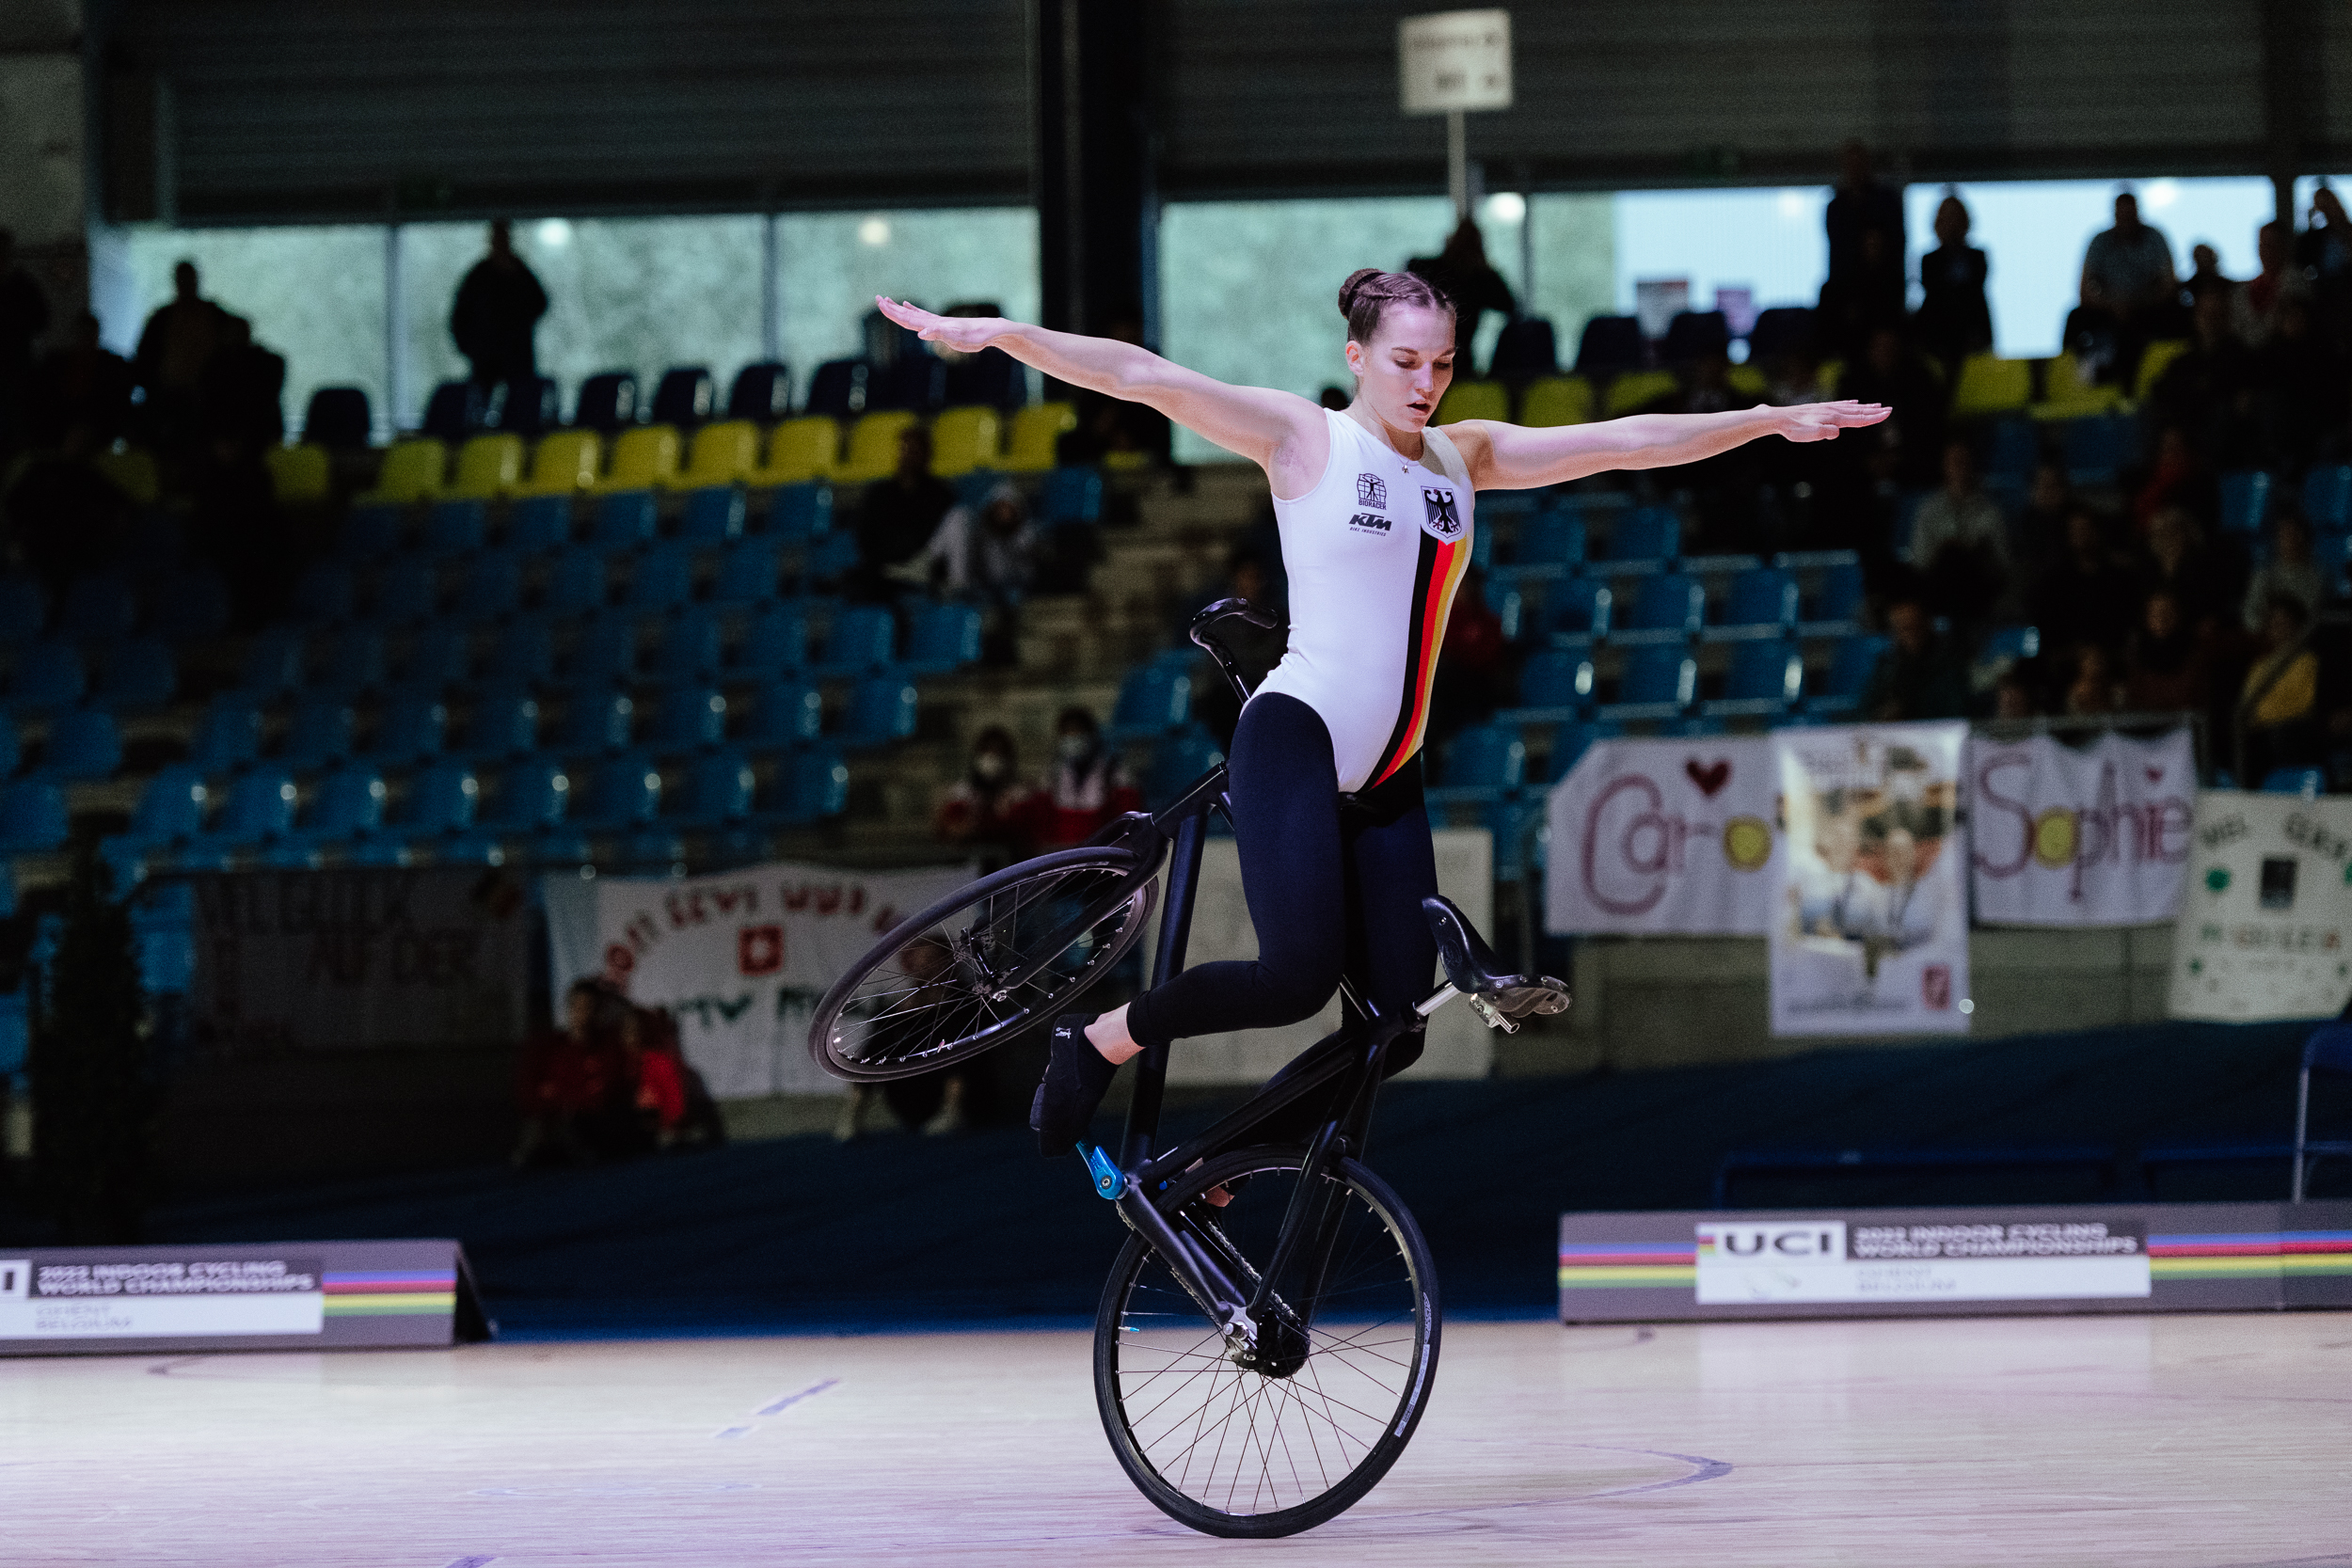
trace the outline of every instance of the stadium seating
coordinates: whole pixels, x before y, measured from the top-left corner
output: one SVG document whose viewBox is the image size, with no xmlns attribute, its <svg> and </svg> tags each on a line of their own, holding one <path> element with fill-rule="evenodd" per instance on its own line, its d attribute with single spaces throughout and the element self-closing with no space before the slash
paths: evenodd
<svg viewBox="0 0 2352 1568">
<path fill-rule="evenodd" d="M 1182 664 L 1156 658 L 1132 667 L 1124 677 L 1110 718 L 1102 730 L 1106 739 L 1116 743 L 1150 738 L 1184 728 L 1190 721 L 1192 680 Z"/>
<path fill-rule="evenodd" d="M 669 425 L 645 425 L 621 431 L 612 443 L 609 471 L 592 487 L 599 493 L 625 491 L 650 491 L 672 484 L 679 466 L 680 441 L 678 430 Z"/>
<path fill-rule="evenodd" d="M 379 624 L 391 626 L 406 626 L 432 619 L 439 610 L 440 571 L 435 560 L 405 556 L 387 563 L 376 575 L 370 617 Z"/>
<path fill-rule="evenodd" d="M 1883 637 L 1857 635 L 1844 639 L 1833 647 L 1827 678 L 1821 690 L 1804 698 L 1803 710 L 1809 717 L 1837 720 L 1860 716 L 1860 706 L 1881 657 L 1889 642 Z"/>
<path fill-rule="evenodd" d="M 744 365 L 733 380 L 723 417 L 731 420 L 748 420 L 770 426 L 788 417 L 790 410 L 790 378 L 787 366 L 776 361 L 759 361 Z"/>
<path fill-rule="evenodd" d="M 1658 505 L 1633 508 L 1619 518 L 1610 533 L 1608 555 L 1597 564 L 1597 569 L 1610 576 L 1662 572 L 1680 552 L 1680 528 L 1678 516 L 1669 508 Z"/>
<path fill-rule="evenodd" d="M 636 425 L 639 416 L 638 391 L 635 374 L 626 372 L 605 372 L 592 374 L 581 383 L 575 404 L 574 425 L 582 430 L 612 436 Z"/>
<path fill-rule="evenodd" d="M 1680 383 L 1671 372 L 1632 370 L 1617 375 L 1610 382 L 1605 398 L 1606 417 L 1613 419 L 1630 414 L 1678 392 Z"/>
<path fill-rule="evenodd" d="M 475 499 L 451 499 L 434 503 L 427 515 L 422 542 L 425 551 L 439 555 L 468 554 L 483 548 L 487 537 L 487 509 L 483 500 Z"/>
<path fill-rule="evenodd" d="M 977 608 L 961 604 L 936 604 L 923 606 L 912 615 L 903 670 L 914 675 L 946 674 L 978 660 L 981 652 L 982 616 Z"/>
<path fill-rule="evenodd" d="M 296 705 L 278 760 L 294 771 L 310 772 L 350 757 L 356 748 L 357 716 L 353 706 L 332 697 L 310 697 Z"/>
<path fill-rule="evenodd" d="M 945 409 L 932 424 L 932 473 L 946 479 L 978 470 L 993 469 L 999 462 L 1003 424 L 997 409 L 987 406 L 966 406 Z"/>
<path fill-rule="evenodd" d="M 2158 383 L 2176 359 L 2194 346 L 2186 340 L 2159 340 L 2147 344 L 2142 351 L 2135 380 L 2132 395 L 2134 401 L 2144 404 L 2149 400 Z"/>
<path fill-rule="evenodd" d="M 759 427 L 749 420 L 729 420 L 706 425 L 695 432 L 685 466 L 669 481 L 672 489 L 691 490 L 704 487 L 732 485 L 747 479 L 758 467 Z"/>
<path fill-rule="evenodd" d="M 2352 525 L 2352 465 L 2315 465 L 2305 474 L 2301 500 L 2303 512 L 2315 530 L 2342 531 Z"/>
<path fill-rule="evenodd" d="M 1044 473 L 1057 466 L 1057 449 L 1060 436 L 1077 429 L 1076 408 L 1068 403 L 1053 402 L 1024 406 L 1015 412 L 1007 437 L 1002 467 L 1013 473 Z"/>
<path fill-rule="evenodd" d="M 755 488 L 801 484 L 831 476 L 840 456 L 840 426 L 831 416 L 812 415 L 780 422 L 769 438 L 766 461 L 746 479 Z"/>
<path fill-rule="evenodd" d="M 299 508 L 322 506 L 333 498 L 332 456 L 326 445 L 307 442 L 296 445 L 273 447 L 264 451 L 263 457 L 275 498 L 281 505 Z"/>
<path fill-rule="evenodd" d="M 12 676 L 8 705 L 19 714 L 49 712 L 75 705 L 83 700 L 88 689 L 87 667 L 81 650 L 72 643 L 52 641 L 34 643 L 21 655 Z"/>
<path fill-rule="evenodd" d="M 1776 719 L 1789 711 L 1803 696 L 1804 665 L 1801 652 L 1794 642 L 1777 638 L 1741 642 L 1734 648 L 1722 697 L 1702 703 L 1701 713 L 1709 718 L 1754 717 Z"/>
<path fill-rule="evenodd" d="M 564 496 L 594 487 L 598 476 L 603 446 L 596 431 L 587 429 L 550 432 L 541 437 L 535 446 L 528 476 L 518 487 L 518 493 L 527 496 Z"/>
<path fill-rule="evenodd" d="M 351 386 L 327 386 L 315 388 L 307 404 L 301 431 L 302 441 L 334 451 L 351 451 L 366 448 L 373 434 L 373 423 L 368 393 L 361 388 Z"/>
<path fill-rule="evenodd" d="M 679 520 L 678 538 L 691 545 L 721 544 L 736 539 L 744 531 L 748 510 L 744 491 L 732 483 L 696 488 L 688 494 Z"/>
<path fill-rule="evenodd" d="M 716 385 L 708 370 L 701 366 L 675 367 L 666 371 L 657 385 L 648 419 L 656 425 L 671 425 L 681 430 L 693 430 L 711 419 L 716 405 Z"/>
<path fill-rule="evenodd" d="M 379 712 L 364 754 L 379 761 L 398 765 L 421 761 L 438 755 L 444 746 L 450 709 L 437 694 L 413 689 L 395 695 Z"/>
<path fill-rule="evenodd" d="M 2058 356 L 2046 363 L 2043 400 L 2032 407 L 2033 416 L 2040 420 L 2073 420 L 2114 411 L 2125 402 L 2122 388 L 2095 384 L 2086 377 L 2080 361 L 2071 351 Z"/>
<path fill-rule="evenodd" d="M 1800 603 L 1799 588 L 1793 575 L 1776 566 L 1745 569 L 1734 577 L 1715 624 L 1705 628 L 1707 638 L 1718 641 L 1780 637 L 1797 622 Z"/>
<path fill-rule="evenodd" d="M 1546 594 L 1542 624 L 1547 640 L 1557 648 L 1587 648 L 1610 636 L 1614 608 L 1614 594 L 1605 580 L 1572 578 L 1550 584 Z"/>
<path fill-rule="evenodd" d="M 373 489 L 358 499 L 363 502 L 370 501 L 407 504 L 434 499 L 441 492 L 447 469 L 448 451 L 442 442 L 427 436 L 398 441 L 387 451 Z"/>
<path fill-rule="evenodd" d="M 1456 378 L 1449 387 L 1429 422 L 1440 424 L 1472 419 L 1506 420 L 1510 418 L 1510 396 L 1508 388 L 1499 381 L 1486 381 Z"/>
<path fill-rule="evenodd" d="M 1154 745 L 1142 784 L 1147 808 L 1157 810 L 1170 805 L 1223 758 L 1215 738 L 1201 725 L 1195 724 L 1161 736 Z"/>
<path fill-rule="evenodd" d="M 2270 516 L 2276 484 L 2271 474 L 2258 470 L 2237 470 L 2219 475 L 2219 526 L 2226 531 L 2250 535 L 2260 533 Z"/>
<path fill-rule="evenodd" d="M 40 853 L 61 847 L 70 835 L 70 820 L 64 791 L 54 780 L 28 778 L 18 780 L 0 791 L 0 853 L 12 854 Z"/>
<path fill-rule="evenodd" d="M 1695 578 L 1679 574 L 1667 574 L 1641 579 L 1629 607 L 1613 612 L 1610 641 L 1625 645 L 1680 644 L 1698 635 L 1703 621 L 1705 603 L 1704 585 Z"/>
<path fill-rule="evenodd" d="M 545 609 L 555 613 L 584 613 L 603 607 L 609 599 L 609 586 L 605 557 L 592 546 L 575 546 L 553 558 L 544 585 L 542 602 Z"/>
<path fill-rule="evenodd" d="M 831 675 L 854 675 L 880 669 L 891 663 L 895 651 L 896 626 L 889 611 L 870 607 L 851 607 L 837 611 L 827 630 L 822 656 L 815 664 L 818 673 Z"/>
<path fill-rule="evenodd" d="M 1521 396 L 1518 422 L 1533 427 L 1555 427 L 1588 422 L 1594 418 L 1595 399 L 1591 383 L 1581 377 L 1547 376 L 1530 383 Z"/>
<path fill-rule="evenodd" d="M 1438 784 L 1427 788 L 1425 793 L 1432 804 L 1488 803 L 1518 789 L 1525 781 L 1527 746 L 1515 729 L 1496 722 L 1468 726 L 1444 746 Z"/>
<path fill-rule="evenodd" d="M 671 684 L 707 681 L 721 672 L 723 648 L 723 629 L 717 613 L 707 607 L 692 606 L 669 618 L 664 625 L 656 659 L 656 674 L 660 681 Z"/>
<path fill-rule="evenodd" d="M 1640 367 L 1647 359 L 1648 346 L 1637 319 L 1629 316 L 1596 316 L 1588 319 L 1581 331 L 1575 368 L 1578 373 L 1588 376 L 1607 376 Z"/>
<path fill-rule="evenodd" d="M 1696 664 L 1680 643 L 1632 648 L 1627 657 L 1616 701 L 1597 709 L 1603 719 L 1618 721 L 1678 718 L 1689 708 L 1695 695 Z"/>
<path fill-rule="evenodd" d="M 862 416 L 850 429 L 846 451 L 832 476 L 845 483 L 865 483 L 885 477 L 897 470 L 900 436 L 917 423 L 915 414 L 902 409 L 870 412 Z"/>
<path fill-rule="evenodd" d="M 2002 358 L 1990 353 L 1979 353 L 1964 359 L 1953 395 L 1951 416 L 1958 420 L 2026 410 L 2032 401 L 2032 366 L 2028 360 Z"/>
<path fill-rule="evenodd" d="M 537 748 L 541 715 L 539 704 L 525 684 L 495 677 L 473 693 L 460 750 L 468 756 L 489 759 L 528 754 Z"/>
<path fill-rule="evenodd" d="M 789 748 L 816 741 L 821 734 L 823 711 L 821 689 L 812 683 L 786 679 L 764 686 L 755 695 L 742 738 L 747 744 L 764 748 Z"/>
<path fill-rule="evenodd" d="M 860 679 L 851 689 L 845 726 L 835 739 L 846 748 L 874 748 L 914 734 L 918 700 L 915 687 L 900 673 L 878 673 Z"/>
<path fill-rule="evenodd" d="M 98 708 L 76 708 L 58 714 L 51 721 L 38 775 L 62 784 L 110 779 L 122 765 L 122 738 L 113 715 Z"/>
<path fill-rule="evenodd" d="M 715 748 L 725 739 L 727 701 L 718 689 L 680 684 L 662 691 L 655 711 L 650 740 L 662 754 L 678 755 Z"/>
<path fill-rule="evenodd" d="M 513 553 L 485 553 L 468 563 L 459 584 L 455 605 L 456 613 L 469 623 L 484 624 L 504 619 L 520 608 L 523 590 L 522 559 Z"/>
<path fill-rule="evenodd" d="M 659 506 L 652 489 L 629 488 L 607 492 L 598 499 L 591 524 L 591 541 L 607 549 L 632 549 L 651 543 L 659 532 Z"/>
</svg>

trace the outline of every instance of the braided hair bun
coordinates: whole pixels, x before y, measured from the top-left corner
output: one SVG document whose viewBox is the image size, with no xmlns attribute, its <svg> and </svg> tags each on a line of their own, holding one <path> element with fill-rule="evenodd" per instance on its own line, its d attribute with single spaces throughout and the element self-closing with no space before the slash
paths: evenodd
<svg viewBox="0 0 2352 1568">
<path fill-rule="evenodd" d="M 1417 307 L 1454 312 L 1453 301 L 1430 280 L 1413 273 L 1364 268 L 1352 273 L 1340 287 L 1338 307 L 1347 321 L 1349 340 L 1362 343 L 1371 342 L 1387 309 L 1392 306 Z"/>
</svg>

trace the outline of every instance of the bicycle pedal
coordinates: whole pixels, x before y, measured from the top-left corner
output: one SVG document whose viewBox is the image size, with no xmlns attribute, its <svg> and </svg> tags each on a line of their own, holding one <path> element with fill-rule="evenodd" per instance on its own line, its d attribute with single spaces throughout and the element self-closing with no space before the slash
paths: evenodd
<svg viewBox="0 0 2352 1568">
<path fill-rule="evenodd" d="M 1483 997 L 1475 994 L 1469 994 L 1467 999 L 1473 1012 L 1485 1022 L 1489 1028 L 1498 1028 L 1508 1034 L 1516 1034 L 1520 1027 L 1518 1023 L 1502 1014 Z"/>
<path fill-rule="evenodd" d="M 1080 1146 L 1097 1195 L 1104 1199 L 1115 1201 L 1122 1196 L 1126 1182 L 1125 1176 L 1105 1149 L 1099 1146 Z"/>
</svg>

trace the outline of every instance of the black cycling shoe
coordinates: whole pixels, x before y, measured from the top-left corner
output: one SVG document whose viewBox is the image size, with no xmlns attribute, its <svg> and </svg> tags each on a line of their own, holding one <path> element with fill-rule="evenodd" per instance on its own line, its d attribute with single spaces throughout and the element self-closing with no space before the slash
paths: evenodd
<svg viewBox="0 0 2352 1568">
<path fill-rule="evenodd" d="M 1100 1106 L 1118 1066 L 1106 1060 L 1086 1037 L 1085 1030 L 1098 1015 L 1073 1013 L 1057 1018 L 1050 1037 L 1050 1061 L 1033 1101 L 1029 1125 L 1038 1136 L 1041 1155 L 1052 1159 L 1073 1152 Z"/>
</svg>

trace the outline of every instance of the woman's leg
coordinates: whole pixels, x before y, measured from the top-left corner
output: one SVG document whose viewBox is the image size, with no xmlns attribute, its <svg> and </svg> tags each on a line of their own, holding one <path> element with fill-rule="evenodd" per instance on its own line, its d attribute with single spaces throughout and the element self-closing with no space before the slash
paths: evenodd
<svg viewBox="0 0 2352 1568">
<path fill-rule="evenodd" d="M 1369 817 L 1348 832 L 1349 974 L 1359 990 L 1389 1017 L 1407 1012 L 1426 996 L 1435 984 L 1438 950 L 1420 904 L 1438 892 L 1431 832 L 1423 795 L 1421 759 L 1415 758 L 1363 802 Z M 1408 1067 L 1422 1054 L 1424 1035 L 1418 1026 L 1391 1044 L 1385 1066 L 1390 1076 Z"/>
</svg>

